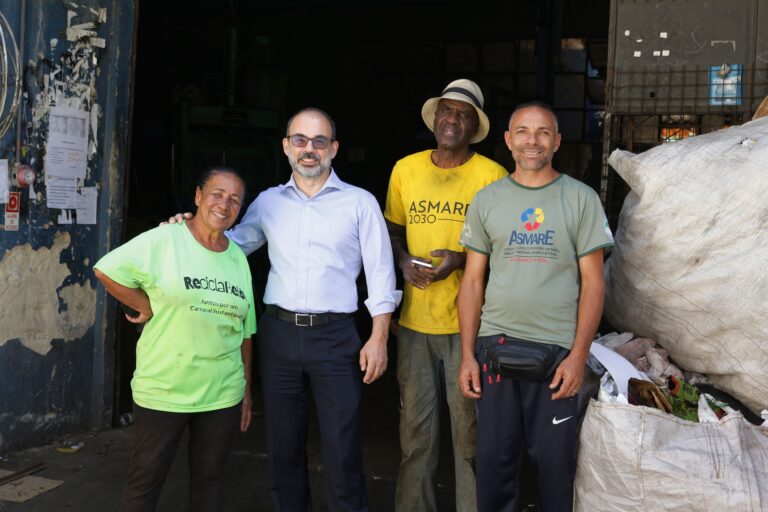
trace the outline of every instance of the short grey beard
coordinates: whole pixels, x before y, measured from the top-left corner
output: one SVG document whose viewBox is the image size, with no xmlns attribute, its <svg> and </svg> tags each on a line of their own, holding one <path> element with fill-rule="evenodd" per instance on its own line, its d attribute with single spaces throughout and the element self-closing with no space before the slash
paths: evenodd
<svg viewBox="0 0 768 512">
<path fill-rule="evenodd" d="M 303 177 L 308 178 L 313 178 L 322 175 L 326 170 L 330 169 L 331 163 L 331 159 L 329 156 L 328 158 L 320 160 L 315 166 L 307 168 L 299 164 L 298 159 L 289 158 L 289 163 L 294 171 Z"/>
</svg>

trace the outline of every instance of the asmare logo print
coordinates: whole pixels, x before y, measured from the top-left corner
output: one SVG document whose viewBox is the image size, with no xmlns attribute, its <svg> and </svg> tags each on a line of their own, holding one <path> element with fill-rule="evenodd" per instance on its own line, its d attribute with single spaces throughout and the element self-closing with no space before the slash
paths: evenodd
<svg viewBox="0 0 768 512">
<path fill-rule="evenodd" d="M 527 231 L 535 231 L 544 221 L 544 214 L 542 208 L 529 208 L 524 210 L 521 216 L 521 220 L 525 223 L 524 226 Z"/>
</svg>

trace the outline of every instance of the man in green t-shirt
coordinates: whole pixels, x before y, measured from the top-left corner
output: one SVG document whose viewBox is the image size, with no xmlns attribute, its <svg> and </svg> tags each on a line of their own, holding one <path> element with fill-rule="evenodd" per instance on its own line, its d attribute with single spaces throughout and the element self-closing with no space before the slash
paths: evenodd
<svg viewBox="0 0 768 512">
<path fill-rule="evenodd" d="M 488 133 L 489 121 L 483 110 L 483 97 L 479 87 L 471 80 L 459 79 L 448 84 L 441 96 L 427 100 L 422 109 L 422 119 L 433 133 L 438 147 L 407 156 L 396 163 L 391 175 L 384 214 L 387 222 L 396 262 L 405 277 L 404 298 L 399 320 L 397 373 L 401 398 L 400 439 L 402 453 L 396 489 L 396 511 L 436 512 L 434 475 L 438 459 L 439 445 L 440 389 L 444 386 L 450 414 L 456 478 L 456 508 L 458 512 L 470 512 L 476 509 L 474 462 L 475 452 L 475 413 L 473 401 L 461 396 L 456 382 L 460 353 L 459 325 L 456 298 L 465 260 L 465 252 L 458 242 L 467 208 L 475 193 L 483 187 L 507 175 L 506 169 L 470 149 L 470 144 L 482 141 Z"/>
<path fill-rule="evenodd" d="M 581 386 L 590 345 L 602 315 L 604 287 L 602 253 L 614 244 L 598 195 L 585 184 L 561 174 L 552 167 L 552 158 L 560 143 L 556 116 L 548 105 L 536 102 L 518 106 L 511 118 L 504 138 L 516 164 L 513 174 L 482 189 L 473 199 L 462 231 L 461 244 L 468 249 L 464 276 L 459 289 L 458 305 L 462 348 L 459 385 L 464 396 L 477 400 L 477 494 L 479 511 L 518 510 L 521 459 L 525 447 L 536 471 L 539 504 L 543 512 L 571 510 L 576 460 L 578 413 L 577 393 Z M 543 380 L 531 380 L 506 373 L 492 362 L 503 345 L 516 343 L 549 349 L 556 357 Z"/>
</svg>

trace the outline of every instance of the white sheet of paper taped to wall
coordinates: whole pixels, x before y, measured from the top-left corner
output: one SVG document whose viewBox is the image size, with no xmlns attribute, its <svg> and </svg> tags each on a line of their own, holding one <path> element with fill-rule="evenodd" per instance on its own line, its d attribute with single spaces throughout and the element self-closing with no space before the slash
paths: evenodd
<svg viewBox="0 0 768 512">
<path fill-rule="evenodd" d="M 629 30 L 625 30 L 624 34 L 627 38 L 628 37 L 631 35 L 631 31 Z"/>
<path fill-rule="evenodd" d="M 79 192 L 76 193 L 76 202 L 77 224 L 97 224 L 97 203 L 98 193 L 96 187 L 82 187 Z"/>
<path fill-rule="evenodd" d="M 8 159 L 0 159 L 0 203 L 4 204 L 8 202 L 9 192 Z"/>
<path fill-rule="evenodd" d="M 62 107 L 51 107 L 49 115 L 49 133 L 46 147 L 45 170 L 46 174 L 52 176 L 84 179 L 86 174 L 87 156 L 88 129 L 90 120 L 88 112 L 78 109 Z"/>
<path fill-rule="evenodd" d="M 656 50 L 654 51 L 653 52 L 653 56 L 657 57 L 660 56 L 661 56 L 661 51 Z"/>
<path fill-rule="evenodd" d="M 76 207 L 76 199 L 75 199 L 77 183 L 77 179 L 64 177 L 46 175 L 46 204 L 48 208 L 70 209 Z"/>
<path fill-rule="evenodd" d="M 660 38 L 665 39 L 669 38 L 668 37 L 668 33 L 666 32 L 660 32 Z"/>
<path fill-rule="evenodd" d="M 642 53 L 641 51 L 635 51 L 633 56 L 636 58 L 639 57 L 641 57 Z"/>
<path fill-rule="evenodd" d="M 670 54 L 670 50 L 663 50 L 662 52 L 662 56 L 664 57 L 668 57 Z"/>
</svg>

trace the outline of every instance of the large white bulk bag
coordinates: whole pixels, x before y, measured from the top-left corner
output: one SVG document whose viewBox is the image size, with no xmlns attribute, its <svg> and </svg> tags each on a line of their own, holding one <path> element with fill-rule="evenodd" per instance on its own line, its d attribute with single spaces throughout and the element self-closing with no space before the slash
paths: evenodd
<svg viewBox="0 0 768 512">
<path fill-rule="evenodd" d="M 609 163 L 632 188 L 622 208 L 616 235 L 616 246 L 607 262 L 605 316 L 615 328 L 658 340 L 680 367 L 707 375 L 714 385 L 734 395 L 757 412 L 768 407 L 768 117 L 742 125 L 662 145 L 638 155 L 618 150 L 610 154 Z"/>
<path fill-rule="evenodd" d="M 587 410 L 580 434 L 580 444 L 575 483 L 574 512 L 642 512 L 677 511 L 718 512 L 728 511 L 751 512 L 768 511 L 768 428 L 753 426 L 737 412 L 727 416 L 718 423 L 698 423 L 690 422 L 648 407 L 604 403 L 592 401 Z"/>
</svg>

